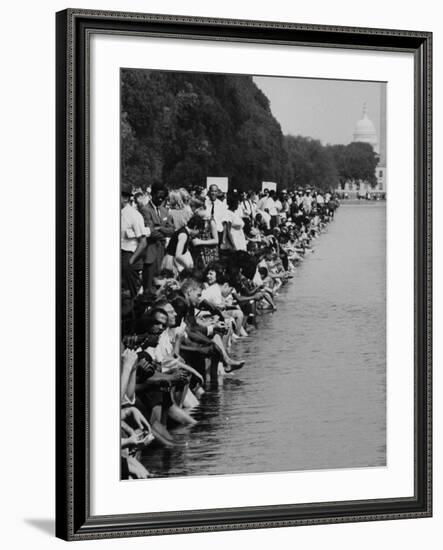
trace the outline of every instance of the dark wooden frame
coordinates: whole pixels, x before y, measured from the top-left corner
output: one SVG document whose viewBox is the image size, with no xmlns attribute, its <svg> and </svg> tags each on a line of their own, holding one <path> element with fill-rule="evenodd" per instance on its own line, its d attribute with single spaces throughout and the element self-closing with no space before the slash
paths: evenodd
<svg viewBox="0 0 443 550">
<path fill-rule="evenodd" d="M 432 256 L 431 239 L 431 131 L 431 71 L 432 33 L 426 32 L 198 18 L 192 17 L 69 9 L 56 14 L 57 115 L 56 120 L 56 195 L 57 253 L 56 364 L 56 535 L 67 540 L 259 528 L 340 522 L 427 517 L 432 514 L 431 401 Z M 415 75 L 415 394 L 415 492 L 414 497 L 291 505 L 263 506 L 208 510 L 105 516 L 91 516 L 89 508 L 89 375 L 88 276 L 89 254 L 88 248 L 89 130 L 88 104 L 89 96 L 89 37 L 94 33 L 160 36 L 231 41 L 409 52 L 414 53 Z"/>
</svg>

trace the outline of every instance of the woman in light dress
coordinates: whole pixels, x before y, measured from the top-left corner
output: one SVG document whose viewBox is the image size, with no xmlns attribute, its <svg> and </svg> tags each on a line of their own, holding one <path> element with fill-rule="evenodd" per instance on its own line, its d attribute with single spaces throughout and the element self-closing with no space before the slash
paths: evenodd
<svg viewBox="0 0 443 550">
<path fill-rule="evenodd" d="M 243 211 L 240 207 L 240 203 L 238 195 L 228 196 L 227 203 L 228 208 L 226 218 L 227 228 L 230 233 L 232 242 L 236 250 L 241 250 L 246 251 L 247 247 L 247 244 L 243 229 L 244 225 L 244 221 L 242 217 Z"/>
</svg>

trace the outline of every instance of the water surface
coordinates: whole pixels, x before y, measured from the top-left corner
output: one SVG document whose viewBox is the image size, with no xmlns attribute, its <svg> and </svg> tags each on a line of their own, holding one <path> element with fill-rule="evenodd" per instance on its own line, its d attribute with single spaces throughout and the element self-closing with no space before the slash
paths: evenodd
<svg viewBox="0 0 443 550">
<path fill-rule="evenodd" d="M 146 449 L 143 462 L 152 474 L 160 476 L 226 474 L 289 471 L 313 469 L 382 466 L 386 464 L 386 320 L 385 203 L 364 203 L 353 205 L 342 205 L 325 233 L 314 242 L 315 249 L 297 270 L 293 280 L 283 288 L 277 301 L 278 312 L 261 316 L 259 328 L 250 338 L 234 345 L 237 355 L 246 361 L 245 367 L 215 387 L 209 387 L 198 409 L 193 413 L 199 422 L 193 428 L 177 428 L 173 433 L 183 446 L 172 450 L 151 447 Z"/>
</svg>

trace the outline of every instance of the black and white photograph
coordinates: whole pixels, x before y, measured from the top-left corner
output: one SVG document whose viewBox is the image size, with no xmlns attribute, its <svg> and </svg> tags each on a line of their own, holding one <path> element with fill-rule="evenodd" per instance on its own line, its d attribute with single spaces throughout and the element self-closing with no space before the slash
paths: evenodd
<svg viewBox="0 0 443 550">
<path fill-rule="evenodd" d="M 386 82 L 166 71 L 124 68 L 120 70 L 121 288 L 121 479 L 285 472 L 307 470 L 386 467 L 386 441 L 386 205 L 388 199 L 386 149 Z"/>
</svg>

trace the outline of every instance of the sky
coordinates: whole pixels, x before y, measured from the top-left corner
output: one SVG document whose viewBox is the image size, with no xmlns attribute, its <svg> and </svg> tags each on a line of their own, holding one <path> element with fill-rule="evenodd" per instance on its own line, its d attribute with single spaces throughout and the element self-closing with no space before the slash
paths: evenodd
<svg viewBox="0 0 443 550">
<path fill-rule="evenodd" d="M 280 124 L 284 134 L 300 135 L 321 140 L 322 144 L 347 144 L 351 142 L 356 122 L 362 118 L 363 106 L 366 102 L 368 116 L 374 124 L 380 143 L 380 105 L 381 89 L 385 90 L 385 85 L 375 82 L 318 79 L 254 76 L 254 82 L 264 93 L 270 101 L 271 111 Z"/>
</svg>

